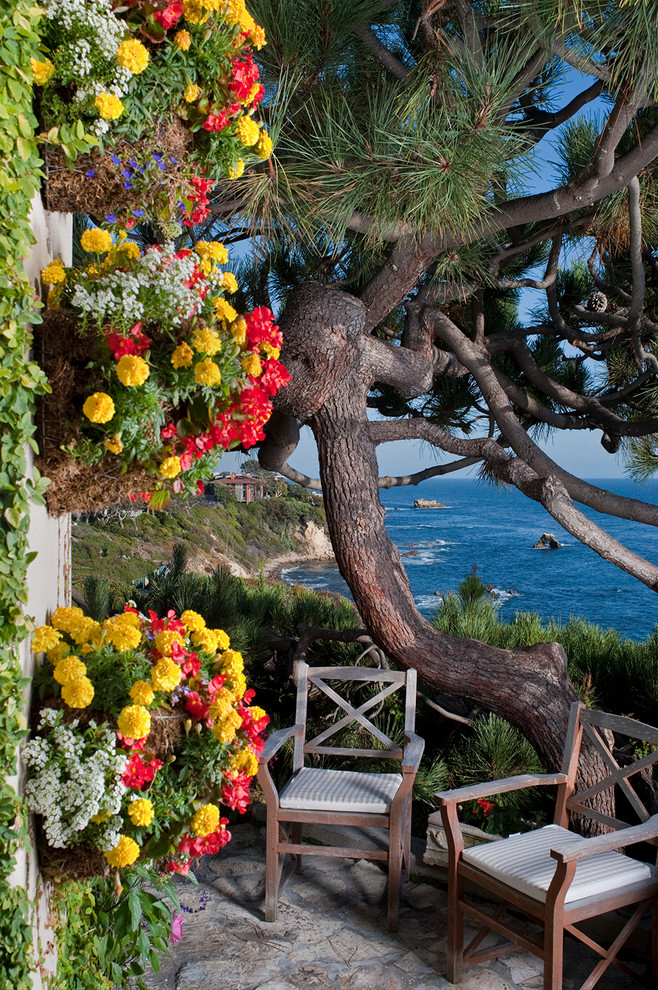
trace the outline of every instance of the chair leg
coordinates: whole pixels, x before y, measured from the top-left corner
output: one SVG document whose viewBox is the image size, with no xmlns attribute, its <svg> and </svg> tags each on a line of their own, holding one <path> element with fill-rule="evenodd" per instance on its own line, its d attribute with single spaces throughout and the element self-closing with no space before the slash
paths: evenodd
<svg viewBox="0 0 658 990">
<path fill-rule="evenodd" d="M 302 836 L 303 823 L 293 823 L 291 829 L 291 841 L 295 844 L 301 844 Z M 295 871 L 298 875 L 302 873 L 302 856 L 301 853 L 295 855 Z"/>
<path fill-rule="evenodd" d="M 403 838 L 400 827 L 400 822 L 397 818 L 390 821 L 389 838 L 388 863 L 388 930 L 393 933 L 397 932 L 399 927 L 399 909 L 403 846 Z"/>
<path fill-rule="evenodd" d="M 564 932 L 562 925 L 552 925 L 549 917 L 545 927 L 544 940 L 544 979 L 543 990 L 562 990 L 563 968 L 563 954 Z"/>
<path fill-rule="evenodd" d="M 278 845 L 279 841 L 279 823 L 276 817 L 268 815 L 266 834 L 266 867 L 265 890 L 265 903 L 264 918 L 266 922 L 275 922 L 277 915 L 278 898 L 280 878 Z"/>
<path fill-rule="evenodd" d="M 410 868 L 411 825 L 412 801 L 410 795 L 407 807 L 403 835 L 403 851 L 402 874 L 402 878 L 405 883 L 408 880 Z"/>
<path fill-rule="evenodd" d="M 460 906 L 464 893 L 464 880 L 458 872 L 456 863 L 450 863 L 448 886 L 448 903 L 447 907 L 448 915 L 447 942 L 447 978 L 450 983 L 456 984 L 461 981 L 463 969 L 464 941 L 464 914 Z"/>
<path fill-rule="evenodd" d="M 658 986 L 658 899 L 653 903 L 652 914 L 652 933 L 651 956 L 650 966 L 651 982 L 651 986 Z"/>
</svg>

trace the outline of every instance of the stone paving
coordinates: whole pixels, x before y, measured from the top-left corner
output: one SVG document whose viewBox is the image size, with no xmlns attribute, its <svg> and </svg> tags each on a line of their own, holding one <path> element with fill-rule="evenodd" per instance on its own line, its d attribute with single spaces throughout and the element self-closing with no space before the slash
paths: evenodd
<svg viewBox="0 0 658 990">
<path fill-rule="evenodd" d="M 258 824 L 239 824 L 233 828 L 233 840 L 217 857 L 206 857 L 198 872 L 199 886 L 186 882 L 180 886 L 185 919 L 182 939 L 173 948 L 160 973 L 147 979 L 151 990 L 393 990 L 441 990 L 452 987 L 445 979 L 446 894 L 444 873 L 435 867 L 425 867 L 416 859 L 419 872 L 403 889 L 399 933 L 391 934 L 386 930 L 385 875 L 376 863 L 311 856 L 305 859 L 302 875 L 292 874 L 281 895 L 277 922 L 267 924 L 263 919 L 264 873 L 264 829 Z M 466 972 L 460 990 L 542 990 L 541 963 L 531 954 L 519 953 Z M 566 953 L 564 990 L 576 990 L 593 964 L 589 952 L 569 938 Z M 597 990 L 630 990 L 640 985 L 614 970 L 602 977 Z"/>
</svg>

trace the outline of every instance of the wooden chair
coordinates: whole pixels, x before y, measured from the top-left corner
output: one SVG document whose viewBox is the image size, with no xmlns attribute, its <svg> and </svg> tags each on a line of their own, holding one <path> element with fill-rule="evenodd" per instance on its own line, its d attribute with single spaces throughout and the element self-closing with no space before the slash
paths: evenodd
<svg viewBox="0 0 658 990">
<path fill-rule="evenodd" d="M 401 672 L 369 668 L 337 667 L 309 667 L 301 662 L 297 667 L 297 701 L 295 726 L 274 732 L 268 739 L 259 764 L 258 778 L 266 797 L 267 818 L 265 921 L 275 921 L 283 864 L 287 853 L 296 857 L 299 870 L 302 854 L 359 858 L 384 861 L 388 864 L 388 930 L 397 931 L 401 877 L 409 868 L 412 787 L 424 747 L 424 741 L 414 733 L 416 692 L 416 673 L 414 669 Z M 302 830 L 305 823 L 384 828 L 388 830 L 388 846 L 384 849 L 307 845 L 302 843 Z M 383 701 L 398 690 L 405 691 L 404 747 L 397 746 L 373 721 Z M 360 759 L 369 758 L 401 761 L 401 773 L 375 773 L 304 765 L 307 757 L 315 755 Z M 316 688 L 333 703 L 336 720 L 316 736 L 306 740 L 307 709 L 309 690 Z M 286 740 L 294 738 L 292 777 L 278 793 L 269 772 L 268 763 Z M 364 748 L 340 745 L 342 732 L 355 724 L 365 742 Z M 356 686 L 367 693 L 364 700 L 350 701 L 346 694 L 354 697 Z"/>
<path fill-rule="evenodd" d="M 449 848 L 448 981 L 458 984 L 464 968 L 524 947 L 544 961 L 544 990 L 562 990 L 563 932 L 576 936 L 601 957 L 580 990 L 591 990 L 611 964 L 638 980 L 638 976 L 616 956 L 648 909 L 653 906 L 652 958 L 648 987 L 658 987 L 658 881 L 655 867 L 623 855 L 622 849 L 640 841 L 658 845 L 658 814 L 651 815 L 629 779 L 658 760 L 658 729 L 631 719 L 589 710 L 577 702 L 572 706 L 561 772 L 535 776 L 525 775 L 439 793 L 436 798 L 440 806 Z M 558 785 L 554 825 L 465 850 L 457 816 L 458 804 L 537 785 Z M 578 922 L 630 905 L 638 906 L 608 950 L 602 947 L 575 926 Z M 577 792 L 575 783 L 583 733 L 593 743 L 609 773 L 601 782 Z M 502 921 L 507 910 L 520 911 L 543 927 L 543 936 L 532 937 L 515 931 Z M 493 916 L 464 898 L 464 881 L 469 881 L 501 901 Z M 569 828 L 569 813 L 586 817 L 613 830 L 587 839 Z M 465 914 L 483 927 L 464 952 L 463 931 Z M 606 791 L 610 799 L 611 814 L 592 809 L 588 802 Z M 505 940 L 490 948 L 479 948 L 490 931 L 502 936 Z M 632 826 L 617 815 L 628 814 L 641 822 Z M 644 755 L 637 755 L 640 740 L 650 745 Z M 632 740 L 624 749 L 619 745 L 622 735 Z"/>
</svg>

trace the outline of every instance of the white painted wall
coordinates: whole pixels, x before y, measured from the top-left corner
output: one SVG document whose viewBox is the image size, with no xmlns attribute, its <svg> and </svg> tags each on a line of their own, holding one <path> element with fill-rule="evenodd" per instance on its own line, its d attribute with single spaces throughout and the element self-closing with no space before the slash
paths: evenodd
<svg viewBox="0 0 658 990">
<path fill-rule="evenodd" d="M 50 517 L 44 507 L 32 506 L 30 514 L 29 549 L 38 553 L 28 570 L 28 603 L 25 611 L 34 619 L 36 625 L 45 624 L 53 610 L 60 605 L 69 604 L 71 591 L 70 516 Z M 72 238 L 72 214 L 45 213 L 39 195 L 32 201 L 30 219 L 36 242 L 25 264 L 25 271 L 37 294 L 41 293 L 39 279 L 40 271 L 55 257 L 60 256 L 66 266 L 71 264 Z M 37 909 L 34 921 L 35 937 L 35 950 L 38 955 L 39 965 L 33 979 L 35 990 L 41 990 L 48 974 L 54 972 L 56 961 L 49 924 L 49 890 L 39 874 L 36 852 L 32 842 L 20 859 L 10 881 L 13 885 L 27 887 L 31 898 L 37 898 Z M 20 652 L 24 677 L 33 677 L 34 663 L 28 639 L 21 644 Z M 23 769 L 19 767 L 19 775 L 9 782 L 20 793 L 22 786 Z M 27 691 L 25 711 L 27 716 L 30 698 Z M 29 464 L 32 464 L 32 450 L 28 449 Z"/>
</svg>

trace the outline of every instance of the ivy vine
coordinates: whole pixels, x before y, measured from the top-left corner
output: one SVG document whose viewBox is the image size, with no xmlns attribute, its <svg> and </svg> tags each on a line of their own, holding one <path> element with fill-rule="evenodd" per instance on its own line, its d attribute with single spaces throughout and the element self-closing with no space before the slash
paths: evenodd
<svg viewBox="0 0 658 990">
<path fill-rule="evenodd" d="M 33 556 L 27 552 L 30 501 L 43 502 L 44 481 L 37 475 L 33 481 L 27 477 L 26 447 L 33 444 L 34 396 L 49 389 L 39 367 L 28 359 L 29 324 L 40 321 L 22 263 L 33 240 L 29 225 L 30 202 L 39 185 L 41 163 L 34 135 L 37 123 L 32 111 L 33 82 L 29 59 L 39 56 L 38 24 L 43 11 L 28 0 L 0 0 L 0 251 L 5 261 L 0 272 L 0 990 L 28 990 L 31 986 L 30 973 L 34 965 L 30 902 L 25 889 L 8 885 L 18 850 L 27 838 L 23 803 L 6 780 L 16 772 L 17 748 L 25 734 L 22 707 L 23 690 L 27 682 L 22 676 L 17 646 L 27 633 L 25 614 L 27 567 Z"/>
</svg>

